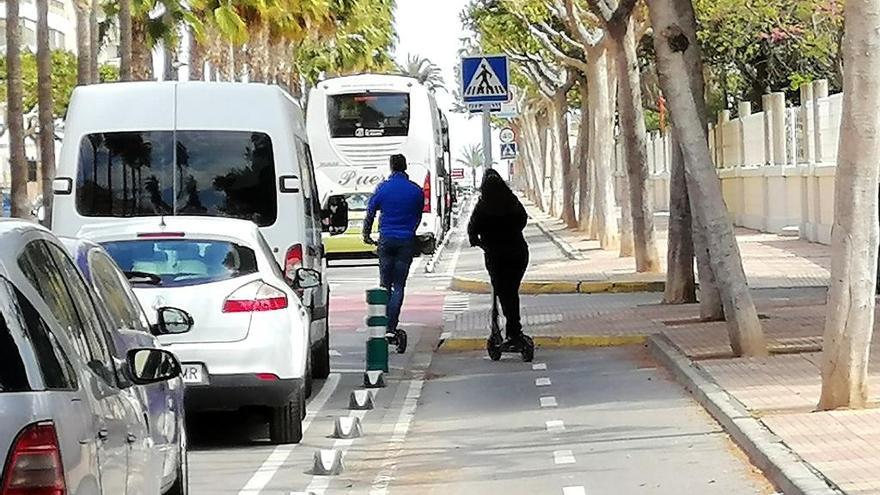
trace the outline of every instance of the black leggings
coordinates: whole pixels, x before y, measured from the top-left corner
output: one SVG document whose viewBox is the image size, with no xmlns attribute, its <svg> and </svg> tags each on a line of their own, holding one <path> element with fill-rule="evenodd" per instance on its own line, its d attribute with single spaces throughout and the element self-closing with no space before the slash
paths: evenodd
<svg viewBox="0 0 880 495">
<path fill-rule="evenodd" d="M 506 320 L 506 334 L 508 338 L 516 337 L 522 334 L 522 329 L 519 294 L 519 289 L 527 267 L 529 259 L 528 250 L 522 250 L 514 249 L 507 252 L 502 251 L 496 254 L 491 252 L 485 254 L 486 267 L 489 273 L 495 297 L 497 297 Z"/>
</svg>

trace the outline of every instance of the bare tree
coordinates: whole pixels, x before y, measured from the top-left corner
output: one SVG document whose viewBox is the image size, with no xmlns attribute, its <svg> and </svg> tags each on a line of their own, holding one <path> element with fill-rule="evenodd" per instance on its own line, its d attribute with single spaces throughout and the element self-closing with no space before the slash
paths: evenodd
<svg viewBox="0 0 880 495">
<path fill-rule="evenodd" d="M 880 64 L 880 0 L 848 0 L 845 9 L 845 33 L 842 44 L 843 66 L 843 102 L 835 186 L 834 223 L 832 227 L 832 268 L 825 326 L 820 409 L 830 409 L 842 407 L 864 408 L 868 396 L 867 385 L 868 362 L 873 329 L 875 298 L 874 293 L 877 268 L 878 226 L 878 165 L 880 158 Z"/>
<path fill-rule="evenodd" d="M 119 37 L 120 65 L 120 80 L 125 81 L 132 81 L 132 0 L 119 0 Z"/>
<path fill-rule="evenodd" d="M 668 248 L 667 253 L 667 274 L 663 302 L 667 304 L 676 304 L 691 303 L 696 301 L 696 293 L 694 267 L 694 260 L 695 256 L 692 230 L 691 213 L 687 188 L 685 165 L 681 148 L 672 135 L 670 176 Z"/>
<path fill-rule="evenodd" d="M 27 191 L 27 164 L 24 145 L 23 114 L 23 89 L 20 50 L 21 41 L 20 36 L 19 0 L 6 0 L 6 46 L 7 68 L 7 127 L 9 140 L 11 179 L 11 212 L 13 216 L 27 219 L 30 215 L 30 208 Z"/>
</svg>

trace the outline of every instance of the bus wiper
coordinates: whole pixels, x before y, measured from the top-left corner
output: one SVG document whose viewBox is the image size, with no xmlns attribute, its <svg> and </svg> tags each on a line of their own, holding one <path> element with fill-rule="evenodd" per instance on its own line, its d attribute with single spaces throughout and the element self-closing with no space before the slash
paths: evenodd
<svg viewBox="0 0 880 495">
<path fill-rule="evenodd" d="M 146 272 L 134 271 L 128 271 L 123 272 L 130 283 L 143 283 L 157 286 L 161 285 L 162 281 L 161 277 L 155 274 Z"/>
</svg>

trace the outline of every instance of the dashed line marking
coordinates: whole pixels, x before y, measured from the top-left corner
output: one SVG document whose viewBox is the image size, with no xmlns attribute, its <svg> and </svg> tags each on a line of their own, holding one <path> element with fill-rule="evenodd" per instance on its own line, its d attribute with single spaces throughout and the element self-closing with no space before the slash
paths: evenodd
<svg viewBox="0 0 880 495">
<path fill-rule="evenodd" d="M 532 365 L 532 369 L 536 371 L 540 371 L 547 370 L 547 366 L 546 363 L 535 363 Z"/>
<path fill-rule="evenodd" d="M 570 486 L 563 488 L 563 495 L 586 495 L 585 487 L 581 486 Z"/>
<path fill-rule="evenodd" d="M 556 465 L 574 464 L 576 462 L 571 450 L 558 450 L 553 452 L 554 457 L 554 461 Z"/>
<path fill-rule="evenodd" d="M 557 407 L 557 399 L 553 396 L 546 396 L 540 398 L 540 406 L 543 408 Z"/>
<path fill-rule="evenodd" d="M 423 379 L 416 379 L 410 381 L 408 390 L 390 441 L 391 446 L 385 455 L 385 462 L 382 469 L 374 478 L 369 495 L 386 495 L 396 469 L 397 458 L 402 454 L 403 445 L 415 413 L 424 383 Z"/>
<path fill-rule="evenodd" d="M 535 381 L 535 385 L 538 387 L 550 386 L 551 385 L 551 381 L 550 379 L 545 377 L 540 377 L 542 378 L 537 378 Z"/>
<path fill-rule="evenodd" d="M 548 432 L 552 434 L 564 432 L 565 428 L 563 420 L 551 420 L 545 422 L 546 428 Z"/>
<path fill-rule="evenodd" d="M 285 463 L 294 449 L 298 444 L 278 445 L 254 473 L 245 485 L 238 493 L 238 495 L 259 495 L 266 486 Z M 340 380 L 340 374 L 332 373 L 321 390 L 308 405 L 308 413 L 302 423 L 303 433 L 307 432 L 312 422 L 336 390 Z"/>
</svg>

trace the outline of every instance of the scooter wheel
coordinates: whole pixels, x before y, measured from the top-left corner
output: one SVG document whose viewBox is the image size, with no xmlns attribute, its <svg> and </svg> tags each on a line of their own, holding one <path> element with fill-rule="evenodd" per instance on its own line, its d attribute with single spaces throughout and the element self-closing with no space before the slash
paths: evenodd
<svg viewBox="0 0 880 495">
<path fill-rule="evenodd" d="M 535 347 L 533 340 L 527 336 L 523 336 L 523 346 L 521 352 L 522 358 L 524 362 L 532 362 L 534 357 L 534 353 Z"/>
<path fill-rule="evenodd" d="M 397 330 L 396 340 L 397 350 L 398 354 L 404 354 L 407 348 L 407 339 L 408 341 L 407 333 L 403 330 Z"/>
<path fill-rule="evenodd" d="M 494 339 L 490 337 L 487 341 L 487 351 L 489 356 L 492 361 L 499 361 L 502 355 L 502 350 L 500 344 Z"/>
</svg>

